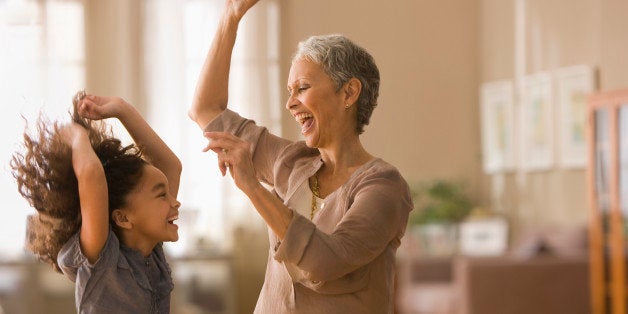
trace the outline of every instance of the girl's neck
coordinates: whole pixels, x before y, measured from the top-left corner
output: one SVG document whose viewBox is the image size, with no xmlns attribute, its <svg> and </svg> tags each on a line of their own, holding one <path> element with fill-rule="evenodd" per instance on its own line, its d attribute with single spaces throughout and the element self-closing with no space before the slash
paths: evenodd
<svg viewBox="0 0 628 314">
<path fill-rule="evenodd" d="M 149 241 L 129 231 L 123 230 L 116 233 L 120 242 L 126 246 L 135 250 L 139 251 L 144 257 L 148 257 L 151 253 L 157 244 L 153 241 Z"/>
</svg>

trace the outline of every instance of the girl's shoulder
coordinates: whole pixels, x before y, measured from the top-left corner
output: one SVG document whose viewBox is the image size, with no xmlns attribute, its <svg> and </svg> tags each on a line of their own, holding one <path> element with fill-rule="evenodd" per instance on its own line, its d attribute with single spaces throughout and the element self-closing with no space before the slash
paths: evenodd
<svg viewBox="0 0 628 314">
<path fill-rule="evenodd" d="M 73 234 L 68 241 L 64 244 L 59 252 L 57 259 L 58 264 L 63 273 L 72 281 L 76 281 L 77 272 L 81 267 L 85 267 L 91 270 L 94 270 L 117 266 L 120 253 L 120 242 L 110 227 L 107 239 L 101 251 L 97 260 L 93 264 L 89 262 L 87 258 L 82 252 L 80 242 L 80 230 Z"/>
</svg>

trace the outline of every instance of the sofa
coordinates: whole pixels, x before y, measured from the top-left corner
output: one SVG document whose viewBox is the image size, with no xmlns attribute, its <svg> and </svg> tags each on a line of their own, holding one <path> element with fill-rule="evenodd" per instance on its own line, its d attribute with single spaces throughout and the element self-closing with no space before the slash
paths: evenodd
<svg viewBox="0 0 628 314">
<path fill-rule="evenodd" d="M 526 314 L 530 313 L 541 314 L 557 314 L 561 313 L 578 314 L 590 313 L 589 279 L 588 260 L 587 256 L 570 257 L 548 256 L 540 256 L 528 259 L 509 257 L 487 258 L 456 258 L 453 264 L 453 284 L 457 298 L 457 313 L 464 314 Z"/>
<path fill-rule="evenodd" d="M 396 313 L 445 314 L 558 314 L 567 313 L 571 314 L 590 313 L 589 276 L 586 229 L 578 227 L 570 228 L 535 228 L 522 232 L 518 238 L 513 241 L 510 250 L 505 255 L 489 257 L 454 255 L 456 256 L 434 258 L 418 255 L 414 252 L 404 252 L 398 257 L 397 296 Z"/>
</svg>

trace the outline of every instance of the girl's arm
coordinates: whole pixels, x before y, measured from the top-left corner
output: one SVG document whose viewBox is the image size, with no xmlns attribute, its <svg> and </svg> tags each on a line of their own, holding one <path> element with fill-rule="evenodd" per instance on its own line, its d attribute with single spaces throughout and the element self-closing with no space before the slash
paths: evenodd
<svg viewBox="0 0 628 314">
<path fill-rule="evenodd" d="M 106 241 L 109 230 L 108 195 L 107 184 L 103 168 L 99 159 L 92 148 L 86 129 L 75 123 L 73 123 L 60 129 L 61 135 L 66 144 L 71 147 L 72 155 L 72 164 L 78 183 L 82 223 L 79 236 L 81 249 L 83 253 L 87 258 L 90 263 L 95 263 Z"/>
<path fill-rule="evenodd" d="M 142 147 L 144 156 L 156 167 L 162 171 L 168 179 L 169 187 L 169 191 L 173 197 L 177 197 L 182 167 L 180 160 L 166 144 L 154 131 L 135 108 L 120 97 L 108 97 L 87 95 L 79 105 L 78 111 L 80 116 L 89 119 L 102 119 L 112 117 L 118 118 L 127 130 L 137 145 Z"/>
<path fill-rule="evenodd" d="M 228 98 L 228 86 L 230 66 L 233 48 L 237 33 L 238 25 L 244 14 L 259 0 L 227 0 L 216 32 L 201 72 L 196 88 L 195 93 L 191 107 L 188 112 L 189 117 L 198 124 L 201 129 L 202 129 L 219 114 L 227 108 Z"/>
</svg>

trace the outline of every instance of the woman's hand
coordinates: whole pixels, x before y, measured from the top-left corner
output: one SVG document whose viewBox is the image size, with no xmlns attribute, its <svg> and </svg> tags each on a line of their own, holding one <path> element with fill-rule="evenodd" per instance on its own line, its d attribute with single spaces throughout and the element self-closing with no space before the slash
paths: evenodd
<svg viewBox="0 0 628 314">
<path fill-rule="evenodd" d="M 227 168 L 237 187 L 246 194 L 254 189 L 259 185 L 259 181 L 257 180 L 250 150 L 250 143 L 244 141 L 228 132 L 205 132 L 204 135 L 209 141 L 208 145 L 202 150 L 205 152 L 212 150 L 217 154 L 218 158 L 219 168 L 223 176 L 226 175 Z"/>
<path fill-rule="evenodd" d="M 230 13 L 239 20 L 243 17 L 248 10 L 260 0 L 226 0 L 225 5 L 225 10 Z"/>
<path fill-rule="evenodd" d="M 109 97 L 103 96 L 87 95 L 78 105 L 77 111 L 81 117 L 93 120 L 97 120 L 115 117 L 119 117 L 120 113 L 122 112 L 123 106 L 127 104 L 125 100 L 119 97 Z"/>
</svg>

